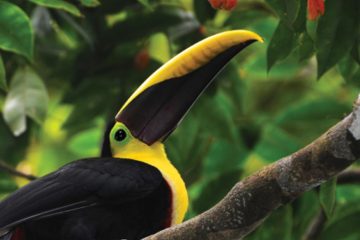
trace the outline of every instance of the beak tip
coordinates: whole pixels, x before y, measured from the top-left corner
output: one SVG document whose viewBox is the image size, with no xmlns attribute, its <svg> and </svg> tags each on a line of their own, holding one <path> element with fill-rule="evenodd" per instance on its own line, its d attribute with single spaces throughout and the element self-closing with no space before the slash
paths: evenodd
<svg viewBox="0 0 360 240">
<path fill-rule="evenodd" d="M 250 40 L 254 40 L 260 42 L 260 43 L 264 43 L 264 39 L 261 36 L 254 32 L 246 30 L 239 30 L 241 31 L 245 31 L 247 34 Z"/>
</svg>

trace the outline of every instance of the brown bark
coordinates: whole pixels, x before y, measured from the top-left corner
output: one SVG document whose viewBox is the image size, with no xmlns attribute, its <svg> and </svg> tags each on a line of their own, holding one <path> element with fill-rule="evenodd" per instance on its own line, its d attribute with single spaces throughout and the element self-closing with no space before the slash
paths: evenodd
<svg viewBox="0 0 360 240">
<path fill-rule="evenodd" d="M 360 95 L 352 113 L 330 129 L 309 145 L 289 156 L 283 158 L 259 171 L 236 184 L 233 188 L 217 205 L 196 217 L 176 226 L 164 230 L 146 238 L 146 240 L 193 240 L 212 239 L 216 240 L 227 239 L 238 239 L 244 237 L 262 223 L 266 217 L 270 215 L 272 211 L 300 196 L 304 192 L 318 186 L 340 172 L 353 163 L 360 157 Z"/>
<path fill-rule="evenodd" d="M 5 163 L 6 162 L 0 161 L 0 171 L 6 172 L 11 175 L 24 178 L 28 180 L 35 180 L 36 178 L 36 177 L 30 174 L 22 173 L 24 172 L 19 171 Z"/>
</svg>

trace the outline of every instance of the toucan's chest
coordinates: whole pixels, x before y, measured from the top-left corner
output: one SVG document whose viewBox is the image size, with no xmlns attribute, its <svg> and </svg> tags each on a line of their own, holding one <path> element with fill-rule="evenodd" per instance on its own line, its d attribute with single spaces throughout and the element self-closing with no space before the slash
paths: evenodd
<svg viewBox="0 0 360 240">
<path fill-rule="evenodd" d="M 62 216 L 53 217 L 27 223 L 22 227 L 25 232 L 25 240 L 72 240 L 91 240 L 140 239 L 167 227 L 168 227 L 171 221 L 172 205 L 172 199 L 171 192 L 165 179 L 158 189 L 146 197 L 129 202 L 120 204 L 112 203 L 103 203 L 98 206 L 81 210 Z"/>
</svg>

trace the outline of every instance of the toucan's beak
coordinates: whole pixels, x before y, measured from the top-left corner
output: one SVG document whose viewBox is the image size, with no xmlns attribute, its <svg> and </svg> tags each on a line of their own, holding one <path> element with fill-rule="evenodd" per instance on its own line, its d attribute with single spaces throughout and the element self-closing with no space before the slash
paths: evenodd
<svg viewBox="0 0 360 240">
<path fill-rule="evenodd" d="M 225 32 L 212 36 L 201 41 L 185 50 L 170 60 L 150 76 L 131 96 L 119 111 L 116 117 L 116 121 L 121 122 L 126 125 L 134 137 L 149 145 L 153 144 L 156 141 L 162 141 L 173 131 L 199 96 L 214 78 L 232 58 L 240 51 L 256 41 L 262 42 L 262 38 L 253 32 L 242 30 L 234 30 Z"/>
</svg>

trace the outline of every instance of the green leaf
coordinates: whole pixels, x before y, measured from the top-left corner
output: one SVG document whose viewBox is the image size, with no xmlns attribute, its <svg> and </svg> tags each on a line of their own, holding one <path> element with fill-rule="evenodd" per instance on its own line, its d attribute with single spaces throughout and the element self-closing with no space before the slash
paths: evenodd
<svg viewBox="0 0 360 240">
<path fill-rule="evenodd" d="M 268 162 L 271 162 L 290 154 L 294 152 L 299 149 L 300 145 L 297 139 L 292 135 L 275 125 L 268 124 L 263 130 L 262 137 L 256 146 L 255 151 L 256 153 Z"/>
<path fill-rule="evenodd" d="M 303 61 L 310 58 L 315 52 L 314 43 L 312 39 L 310 37 L 307 32 L 305 32 L 300 35 L 298 43 L 298 55 L 299 61 Z"/>
<path fill-rule="evenodd" d="M 323 209 L 328 219 L 330 219 L 333 213 L 334 207 L 335 207 L 336 195 L 336 186 L 337 178 L 335 177 L 320 186 L 319 199 L 321 206 Z"/>
<path fill-rule="evenodd" d="M 87 130 L 77 134 L 72 137 L 68 144 L 68 148 L 74 153 L 82 157 L 98 156 L 99 155 L 99 151 L 100 141 L 102 137 L 102 129 L 100 128 L 95 128 L 93 129 Z"/>
<path fill-rule="evenodd" d="M 82 16 L 82 15 L 78 8 L 74 5 L 68 2 L 60 0 L 29 0 L 32 2 L 36 4 L 41 6 L 46 7 L 62 10 L 72 14 L 79 17 Z"/>
<path fill-rule="evenodd" d="M 296 37 L 296 34 L 292 31 L 289 28 L 284 22 L 280 21 L 270 41 L 267 51 L 267 68 L 268 72 L 273 67 L 275 63 L 286 58 L 291 52 L 293 48 Z"/>
<path fill-rule="evenodd" d="M 300 0 L 299 3 L 299 10 L 296 18 L 293 24 L 292 23 L 292 28 L 295 32 L 300 33 L 304 32 L 306 30 L 306 26 L 307 6 L 307 0 Z"/>
<path fill-rule="evenodd" d="M 351 111 L 350 106 L 351 105 L 340 102 L 336 99 L 322 96 L 317 99 L 304 99 L 293 104 L 284 109 L 277 117 L 275 121 L 277 125 L 286 132 L 297 139 L 301 140 L 302 144 L 306 144 L 312 141 L 333 125 L 340 120 L 340 116 L 345 112 Z M 305 131 L 308 134 L 304 134 Z"/>
<path fill-rule="evenodd" d="M 40 123 L 45 119 L 47 111 L 48 97 L 46 89 L 42 81 L 38 75 L 29 68 L 25 68 L 17 71 L 11 81 L 9 91 L 4 104 L 3 113 L 3 117 L 15 136 L 21 135 L 26 129 L 26 116 L 32 118 L 35 122 Z"/>
<path fill-rule="evenodd" d="M 30 140 L 30 136 L 29 131 L 22 135 L 18 137 L 14 136 L 5 122 L 4 118 L 0 116 L 0 134 L 1 138 L 0 151 L 0 159 L 4 160 L 5 161 L 12 166 L 18 165 L 17 164 L 24 159 Z M 1 174 L 0 177 L 1 179 Z"/>
<path fill-rule="evenodd" d="M 163 33 L 157 33 L 153 35 L 152 35 L 149 40 L 149 45 L 148 50 L 149 48 L 149 55 L 154 59 L 162 63 L 163 63 L 167 62 L 170 58 L 171 51 L 170 50 L 170 45 L 168 37 Z"/>
<path fill-rule="evenodd" d="M 359 41 L 355 41 L 355 43 L 351 51 L 351 54 L 355 61 L 359 64 L 360 64 L 360 43 Z M 360 40 L 360 37 L 359 38 Z"/>
<path fill-rule="evenodd" d="M 300 1 L 298 0 L 266 0 L 266 1 L 273 9 L 278 15 L 283 22 L 290 28 L 295 21 L 298 15 L 300 8 Z"/>
<path fill-rule="evenodd" d="M 305 192 L 302 196 L 294 201 L 292 205 L 293 207 L 293 220 L 294 224 L 292 230 L 292 238 L 290 239 L 302 239 L 302 237 L 309 226 L 309 223 L 318 215 L 320 208 L 319 204 L 313 204 L 317 202 L 318 202 L 318 193 L 313 190 L 311 191 Z"/>
<path fill-rule="evenodd" d="M 3 62 L 1 55 L 0 56 L 0 88 L 4 90 L 7 90 L 7 86 L 6 77 L 5 70 Z"/>
<path fill-rule="evenodd" d="M 318 239 L 325 240 L 336 240 L 340 239 L 353 240 L 358 240 L 360 237 L 360 232 L 357 231 L 360 220 L 360 209 L 359 198 L 357 200 L 345 203 L 337 207 L 333 217 L 322 232 Z"/>
<path fill-rule="evenodd" d="M 148 11 L 145 12 L 137 11 L 130 15 L 125 19 L 118 22 L 112 27 L 111 31 L 106 32 L 102 37 L 106 42 L 108 46 L 117 45 L 137 41 L 143 38 L 147 38 L 154 33 L 163 32 L 169 32 L 169 38 L 171 38 L 171 32 L 178 33 L 180 27 L 184 27 L 180 30 L 189 31 L 194 27 L 198 26 L 198 21 L 192 16 L 190 16 L 182 9 L 174 7 L 166 7 L 168 8 L 159 7 L 150 12 Z M 134 29 L 141 29 L 141 31 L 134 31 Z"/>
<path fill-rule="evenodd" d="M 318 78 L 319 78 L 345 56 L 350 50 L 353 45 L 356 34 L 354 34 L 356 26 L 356 20 L 358 13 L 356 5 L 360 4 L 358 0 L 349 0 L 345 1 L 331 0 L 326 0 L 325 5 L 326 10 L 324 16 L 320 18 L 317 28 L 315 45 L 317 50 L 318 74 Z"/>
<path fill-rule="evenodd" d="M 13 181 L 15 180 L 13 180 L 9 178 L 10 179 L 0 179 L 0 192 L 1 194 L 5 193 L 9 193 L 15 191 L 17 188 L 17 184 Z"/>
<path fill-rule="evenodd" d="M 245 238 L 248 240 L 284 240 L 295 239 L 292 236 L 293 219 L 292 212 L 292 208 L 289 204 L 276 210 L 265 220 L 263 224 L 251 234 Z"/>
<path fill-rule="evenodd" d="M 200 23 L 204 23 L 208 20 L 213 19 L 217 11 L 211 7 L 211 5 L 207 2 L 209 1 L 193 1 L 193 5 L 195 14 Z"/>
<path fill-rule="evenodd" d="M 96 7 L 100 5 L 100 2 L 97 0 L 80 0 L 81 4 L 87 7 Z"/>
<path fill-rule="evenodd" d="M 137 0 L 137 1 L 147 8 L 151 10 L 153 9 L 153 8 L 149 2 L 148 0 Z"/>
<path fill-rule="evenodd" d="M 210 208 L 223 198 L 234 185 L 239 180 L 241 172 L 238 170 L 232 170 L 232 171 L 220 173 L 218 176 L 205 180 L 201 187 L 199 197 L 193 201 L 193 208 L 196 213 L 200 213 Z"/>
<path fill-rule="evenodd" d="M 341 75 L 344 79 L 347 82 L 351 82 L 356 74 L 356 72 L 360 69 L 358 63 L 349 55 L 348 55 L 340 61 L 338 65 Z"/>
<path fill-rule="evenodd" d="M 34 39 L 32 28 L 28 17 L 20 8 L 13 4 L 4 1 L 0 1 L 0 49 L 17 53 L 22 55 L 31 60 L 33 55 L 33 37 Z"/>
</svg>

